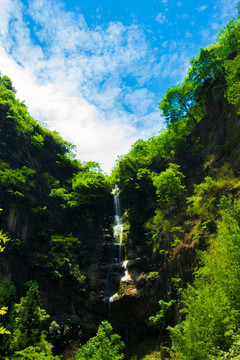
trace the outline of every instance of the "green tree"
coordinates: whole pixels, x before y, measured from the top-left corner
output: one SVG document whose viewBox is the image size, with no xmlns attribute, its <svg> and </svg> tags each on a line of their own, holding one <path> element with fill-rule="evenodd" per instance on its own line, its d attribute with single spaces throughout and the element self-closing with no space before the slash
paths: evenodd
<svg viewBox="0 0 240 360">
<path fill-rule="evenodd" d="M 171 300 L 168 302 L 163 301 L 165 300 L 161 300 L 160 299 L 159 304 L 161 308 L 160 311 L 154 316 L 152 316 L 148 319 L 151 321 L 156 325 L 157 325 L 163 329 L 164 331 L 169 324 L 170 320 L 171 309 L 176 300 Z"/>
<path fill-rule="evenodd" d="M 59 356 L 54 356 L 50 354 L 51 355 L 48 354 L 39 347 L 37 347 L 29 346 L 29 347 L 25 349 L 20 351 L 16 351 L 11 359 L 12 360 L 34 360 L 32 359 L 41 360 L 59 360 L 63 358 Z"/>
<path fill-rule="evenodd" d="M 226 95 L 229 102 L 235 105 L 236 105 L 238 113 L 240 112 L 240 60 L 240 55 L 237 55 L 233 60 L 229 60 L 225 62 L 226 77 L 227 85 Z"/>
<path fill-rule="evenodd" d="M 235 57 L 239 47 L 239 42 L 240 36 L 239 32 L 240 26 L 239 16 L 238 15 L 238 19 L 233 19 L 222 29 L 220 31 L 217 38 L 218 44 L 219 46 L 217 50 L 218 52 L 219 57 L 220 57 L 224 60 L 230 59 L 228 58 L 231 57 Z M 239 5 L 238 3 L 238 7 L 239 9 Z"/>
<path fill-rule="evenodd" d="M 223 63 L 225 59 L 222 59 L 219 53 L 220 44 L 212 45 L 206 48 L 201 48 L 198 56 L 193 58 L 190 62 L 192 66 L 189 70 L 188 75 L 185 81 L 189 82 L 192 84 L 194 92 L 194 96 L 196 100 L 200 101 L 200 97 L 204 94 L 222 72 L 223 70 Z"/>
<path fill-rule="evenodd" d="M 193 83 L 186 82 L 181 85 L 178 85 L 167 90 L 166 95 L 162 99 L 160 104 L 160 108 L 162 112 L 166 119 L 167 124 L 169 125 L 186 118 L 190 119 L 195 125 L 198 121 L 198 115 L 195 110 L 196 103 L 194 97 L 194 88 Z"/>
<path fill-rule="evenodd" d="M 0 84 L 2 85 L 9 90 L 14 91 L 12 92 L 16 93 L 16 91 L 12 84 L 12 82 L 10 78 L 6 76 L 0 76 Z"/>
<path fill-rule="evenodd" d="M 173 208 L 178 206 L 182 203 L 183 195 L 185 191 L 185 186 L 181 183 L 184 176 L 179 170 L 179 165 L 170 163 L 168 168 L 164 171 L 159 174 L 153 175 L 153 184 L 156 188 L 156 192 L 158 199 L 158 205 L 161 210 L 166 211 L 173 210 Z"/>
<path fill-rule="evenodd" d="M 26 296 L 21 298 L 20 303 L 15 305 L 15 314 L 16 314 L 14 331 L 12 337 L 12 350 L 19 350 L 24 349 L 29 346 L 39 345 L 44 338 L 44 325 L 45 321 L 50 317 L 47 315 L 45 310 L 40 308 L 40 297 L 37 282 L 30 282 L 29 289 L 27 292 Z"/>
<path fill-rule="evenodd" d="M 81 171 L 74 175 L 72 179 L 72 188 L 68 189 L 59 187 L 51 189 L 50 196 L 57 198 L 62 201 L 62 207 L 81 208 L 84 212 L 89 213 L 90 210 L 93 213 L 103 213 L 104 209 L 106 210 L 108 201 L 110 197 L 110 185 L 105 175 L 101 174 L 98 170 L 98 172 L 92 170 L 86 169 L 85 171 Z"/>
<path fill-rule="evenodd" d="M 78 360 L 120 360 L 124 358 L 124 355 L 120 352 L 123 348 L 124 344 L 121 340 L 120 336 L 118 334 L 114 334 L 111 324 L 104 320 L 99 326 L 96 336 L 92 338 L 84 345 L 77 350 L 75 359 Z"/>
<path fill-rule="evenodd" d="M 74 176 L 72 183 L 72 187 L 74 192 L 74 197 L 76 200 L 78 206 L 92 207 L 100 205 L 104 205 L 104 199 L 108 196 L 110 192 L 110 188 L 105 176 L 101 173 L 90 170 L 85 172 L 80 172 Z"/>
</svg>

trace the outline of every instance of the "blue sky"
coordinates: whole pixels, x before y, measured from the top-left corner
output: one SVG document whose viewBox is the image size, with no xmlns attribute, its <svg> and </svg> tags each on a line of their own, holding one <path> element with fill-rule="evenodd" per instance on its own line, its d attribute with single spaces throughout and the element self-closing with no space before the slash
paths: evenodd
<svg viewBox="0 0 240 360">
<path fill-rule="evenodd" d="M 236 13 L 237 0 L 125 0 L 121 1 L 99 0 L 0 0 L 0 71 L 11 78 L 17 91 L 17 97 L 26 104 L 32 116 L 51 130 L 57 131 L 66 140 L 70 141 L 77 146 L 77 157 L 82 161 L 94 160 L 99 162 L 105 171 L 111 170 L 118 156 L 126 153 L 138 138 L 146 139 L 159 133 L 165 126 L 159 110 L 159 103 L 168 88 L 181 82 L 186 75 L 190 59 L 198 54 L 199 49 L 214 42 L 219 31 Z"/>
</svg>

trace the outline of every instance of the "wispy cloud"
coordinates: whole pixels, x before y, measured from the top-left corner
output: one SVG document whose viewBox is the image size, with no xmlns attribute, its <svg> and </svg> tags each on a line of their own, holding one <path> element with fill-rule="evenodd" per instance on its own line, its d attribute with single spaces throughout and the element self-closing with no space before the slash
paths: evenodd
<svg viewBox="0 0 240 360">
<path fill-rule="evenodd" d="M 188 30 L 185 35 L 187 39 L 188 38 L 191 38 L 193 36 Z"/>
<path fill-rule="evenodd" d="M 189 17 L 189 14 L 185 13 L 181 14 L 176 14 L 176 18 L 179 20 L 181 20 L 185 19 Z"/>
<path fill-rule="evenodd" d="M 235 17 L 237 14 L 237 6 L 238 0 L 217 0 L 214 7 L 214 12 L 211 23 L 210 24 L 211 29 L 216 33 L 216 29 L 218 31 L 223 28 L 226 24 L 226 20 Z"/>
<path fill-rule="evenodd" d="M 204 4 L 204 5 L 201 6 L 196 9 L 200 12 L 201 12 L 207 9 L 208 6 Z"/>
<path fill-rule="evenodd" d="M 217 0 L 215 6 L 215 11 L 214 18 L 219 20 L 220 24 L 220 26 L 225 25 L 222 23 L 225 23 L 227 18 L 231 18 L 237 15 L 237 8 L 238 0 Z"/>
<path fill-rule="evenodd" d="M 213 8 L 213 13 L 208 22 L 207 26 L 205 26 L 205 28 L 200 31 L 203 41 L 206 45 L 205 46 L 215 42 L 217 33 L 224 27 L 229 20 L 230 19 L 237 15 L 237 6 L 238 0 L 217 0 Z M 198 8 L 197 10 L 201 12 L 207 8 L 207 7 L 208 6 L 204 5 L 203 6 Z"/>
<path fill-rule="evenodd" d="M 19 0 L 5 0 L 0 5 L 5 21 L 0 27 L 1 45 L 0 70 L 11 77 L 14 85 L 18 91 L 17 95 L 21 100 L 25 100 L 32 116 L 47 123 L 50 129 L 56 130 L 66 139 L 77 145 L 78 155 L 81 160 L 96 160 L 103 164 L 104 169 L 108 170 L 112 167 L 117 156 L 127 152 L 130 146 L 140 135 L 145 138 L 154 134 L 154 129 L 149 127 L 150 121 L 145 123 L 145 117 L 152 119 L 150 124 L 156 126 L 155 134 L 160 124 L 155 121 L 156 115 L 151 106 L 151 102 L 155 101 L 153 94 L 146 89 L 135 90 L 125 86 L 124 77 L 129 76 L 134 77 L 139 85 L 151 77 L 151 62 L 148 55 L 148 64 L 146 58 L 148 46 L 142 29 L 135 25 L 126 27 L 120 22 L 114 22 L 92 29 L 88 27 L 82 14 L 75 15 L 65 11 L 63 5 L 49 0 L 32 0 L 29 11 L 24 13 L 23 6 Z M 35 36 L 41 44 L 37 46 L 31 38 L 30 30 L 27 25 L 28 21 L 34 22 Z M 125 109 L 121 99 L 128 103 L 129 111 Z M 136 106 L 138 96 L 140 97 L 141 107 Z"/>
<path fill-rule="evenodd" d="M 189 64 L 191 57 L 183 51 L 181 54 L 181 52 L 177 52 L 163 55 L 159 63 L 155 64 L 153 71 L 164 79 L 164 78 L 168 78 L 170 73 L 173 80 L 173 84 L 180 83 L 182 82 L 187 74 L 187 73 L 190 63 Z"/>
<path fill-rule="evenodd" d="M 162 24 L 167 21 L 167 20 L 166 16 L 162 13 L 158 13 L 158 15 L 156 17 L 156 21 L 161 24 Z"/>
<path fill-rule="evenodd" d="M 124 99 L 124 103 L 129 107 L 132 112 L 140 116 L 148 114 L 152 111 L 152 107 L 156 102 L 155 95 L 147 89 L 145 88 L 140 88 L 142 89 L 138 89 L 133 92 L 126 95 Z"/>
</svg>

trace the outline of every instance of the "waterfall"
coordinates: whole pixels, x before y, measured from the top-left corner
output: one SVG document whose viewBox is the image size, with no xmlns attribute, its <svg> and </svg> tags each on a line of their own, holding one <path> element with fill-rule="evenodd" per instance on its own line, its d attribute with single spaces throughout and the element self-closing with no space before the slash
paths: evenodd
<svg viewBox="0 0 240 360">
<path fill-rule="evenodd" d="M 114 204 L 115 218 L 115 222 L 113 227 L 113 231 L 114 239 L 115 243 L 118 244 L 119 248 L 119 254 L 118 258 L 119 262 L 121 261 L 122 243 L 123 230 L 123 226 L 121 214 L 121 210 L 119 196 L 118 189 L 119 188 L 115 187 L 114 192 Z"/>
<path fill-rule="evenodd" d="M 114 302 L 114 297 L 116 297 L 116 294 L 112 295 L 111 293 L 114 274 L 113 273 L 115 270 L 115 274 L 119 272 L 119 266 L 121 266 L 122 249 L 123 229 L 123 225 L 121 213 L 121 209 L 119 195 L 118 188 L 116 185 L 114 190 L 113 190 L 114 212 L 113 238 L 113 246 L 112 248 L 115 255 L 115 257 L 111 260 L 115 262 L 110 265 L 110 294 L 113 296 L 109 296 L 109 306 L 113 300 Z"/>
<path fill-rule="evenodd" d="M 134 284 L 131 274 L 128 270 L 130 260 L 122 260 L 123 224 L 121 213 L 121 209 L 119 195 L 119 190 L 116 186 L 112 193 L 114 202 L 114 216 L 113 233 L 113 237 L 110 247 L 111 251 L 109 259 L 107 279 L 107 289 L 105 299 L 109 306 L 109 313 L 111 317 L 111 303 L 121 299 L 124 295 L 127 288 L 128 294 L 134 295 L 137 294 L 137 290 Z"/>
</svg>

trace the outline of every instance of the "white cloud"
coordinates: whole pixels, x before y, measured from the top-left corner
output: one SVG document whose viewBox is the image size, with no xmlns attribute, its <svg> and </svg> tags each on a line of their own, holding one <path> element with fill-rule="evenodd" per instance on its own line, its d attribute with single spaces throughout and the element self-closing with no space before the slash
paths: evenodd
<svg viewBox="0 0 240 360">
<path fill-rule="evenodd" d="M 8 29 L 8 24 L 10 19 L 10 15 L 13 9 L 13 5 L 11 1 L 12 0 L 1 0 L 1 16 L 0 29 L 0 33 L 4 35 L 7 33 Z"/>
<path fill-rule="evenodd" d="M 208 6 L 207 5 L 203 5 L 199 7 L 196 9 L 200 12 L 201 12 L 207 9 Z"/>
<path fill-rule="evenodd" d="M 139 135 L 134 126 L 130 125 L 125 113 L 121 113 L 117 114 L 111 113 L 111 122 L 109 122 L 105 115 L 94 106 L 89 103 L 83 98 L 76 96 L 69 95 L 68 84 L 62 83 L 61 88 L 53 84 L 39 84 L 30 71 L 16 64 L 6 53 L 2 47 L 0 49 L 0 67 L 3 73 L 8 73 L 9 76 L 14 79 L 13 85 L 18 89 L 17 93 L 17 97 L 25 100 L 31 114 L 35 118 L 47 123 L 50 130 L 56 130 L 67 140 L 77 145 L 77 156 L 83 161 L 96 160 L 102 164 L 105 172 L 111 169 L 117 156 L 126 153 L 130 147 L 137 139 Z"/>
<path fill-rule="evenodd" d="M 237 15 L 237 6 L 238 0 L 217 0 L 214 7 L 214 13 L 212 19 L 213 19 L 210 25 L 211 28 L 214 32 L 216 35 L 216 31 L 220 31 L 226 24 L 231 19 Z"/>
<path fill-rule="evenodd" d="M 185 35 L 187 38 L 191 38 L 193 36 L 188 30 Z"/>
<path fill-rule="evenodd" d="M 217 0 L 215 5 L 215 9 L 214 18 L 218 19 L 219 22 L 221 27 L 226 23 L 226 19 L 230 19 L 235 16 L 237 15 L 237 6 L 238 0 Z"/>
<path fill-rule="evenodd" d="M 165 40 L 167 41 L 165 41 L 160 45 L 165 48 L 169 46 L 169 41 Z"/>
<path fill-rule="evenodd" d="M 185 13 L 181 14 L 176 14 L 176 18 L 180 20 L 181 20 L 185 19 L 189 17 L 189 14 Z"/>
<path fill-rule="evenodd" d="M 212 28 L 213 30 L 212 26 L 209 27 L 200 31 L 201 37 L 202 37 L 202 41 L 206 44 L 205 46 L 209 45 L 210 44 L 215 42 L 216 40 L 216 34 L 215 30 L 213 33 Z"/>
<path fill-rule="evenodd" d="M 126 95 L 124 99 L 124 103 L 130 108 L 132 112 L 139 116 L 145 115 L 151 112 L 152 108 L 152 106 L 155 102 L 155 95 L 147 89 L 145 88 L 141 88 L 143 89 L 138 89 L 133 92 Z"/>
<path fill-rule="evenodd" d="M 142 124 L 141 131 L 138 130 L 138 121 L 135 114 L 124 111 L 121 103 L 122 93 L 125 87 L 121 78 L 130 74 L 140 83 L 151 76 L 151 69 L 145 61 L 147 46 L 142 30 L 134 25 L 126 27 L 121 22 L 112 22 L 107 25 L 93 29 L 88 28 L 82 15 L 75 16 L 71 13 L 65 13 L 63 7 L 50 0 L 32 0 L 30 12 L 24 15 L 32 17 L 27 21 L 34 21 L 35 36 L 39 38 L 42 46 L 33 44 L 28 27 L 23 19 L 22 6 L 19 0 L 10 0 L 0 4 L 0 8 L 5 14 L 6 23 L 0 27 L 1 42 L 0 53 L 0 71 L 11 78 L 14 86 L 17 90 L 17 97 L 25 101 L 32 116 L 42 122 L 46 122 L 49 128 L 57 131 L 67 140 L 77 145 L 77 155 L 82 161 L 93 160 L 100 162 L 105 171 L 111 169 L 117 156 L 127 152 L 132 144 L 140 136 L 144 137 L 153 135 L 154 130 Z M 145 115 L 150 105 L 150 96 L 141 108 L 140 114 Z M 150 112 L 149 118 L 154 117 Z M 8 19 L 15 19 L 11 23 Z"/>
<path fill-rule="evenodd" d="M 148 123 L 148 127 L 147 129 L 143 128 L 139 130 L 139 138 L 141 138 L 145 140 L 152 136 L 157 135 L 158 135 L 161 130 L 165 128 L 165 119 L 162 117 L 161 117 L 159 109 L 156 106 L 156 110 L 153 112 L 151 114 L 140 117 L 139 121 L 143 124 L 144 123 Z M 156 129 L 155 130 L 153 133 L 152 129 Z"/>
<path fill-rule="evenodd" d="M 211 29 L 216 30 L 220 29 L 219 28 L 219 23 L 217 22 L 212 22 L 211 25 Z"/>
<path fill-rule="evenodd" d="M 233 17 L 237 15 L 237 6 L 238 0 L 216 0 L 213 9 L 213 14 L 208 21 L 207 25 L 199 32 L 202 38 L 203 46 L 207 46 L 210 44 L 215 42 L 217 34 Z M 204 5 L 196 10 L 203 11 L 208 7 L 209 11 L 210 10 L 209 6 Z"/>
<path fill-rule="evenodd" d="M 191 58 L 191 57 L 186 54 L 184 53 L 186 52 L 179 52 L 181 51 L 173 53 L 168 54 L 164 54 L 161 58 L 160 62 L 154 65 L 153 69 L 154 73 L 160 76 L 164 79 L 169 77 L 170 73 L 173 80 L 173 84 L 181 83 L 183 81 L 187 74 L 188 69 L 190 64 L 189 62 Z"/>
<path fill-rule="evenodd" d="M 166 16 L 162 13 L 158 13 L 157 18 L 156 16 L 156 21 L 160 23 L 161 24 L 162 24 L 167 21 Z"/>
</svg>

